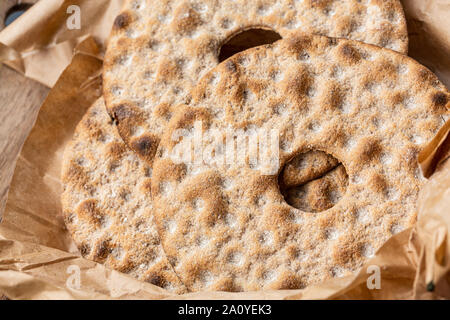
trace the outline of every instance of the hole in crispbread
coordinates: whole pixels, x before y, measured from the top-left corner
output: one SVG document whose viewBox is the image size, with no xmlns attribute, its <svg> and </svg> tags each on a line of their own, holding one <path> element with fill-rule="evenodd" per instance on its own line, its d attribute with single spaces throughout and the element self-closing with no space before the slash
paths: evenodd
<svg viewBox="0 0 450 320">
<path fill-rule="evenodd" d="M 341 162 L 331 155 L 325 152 L 316 150 L 311 150 L 299 154 L 288 162 L 281 171 L 278 180 L 280 191 L 287 203 L 294 208 L 307 212 L 319 212 L 327 210 L 335 206 L 343 197 L 346 192 L 348 184 L 348 176 L 345 168 Z"/>
<path fill-rule="evenodd" d="M 273 43 L 283 38 L 278 34 L 278 33 L 269 29 L 263 28 L 254 28 L 241 31 L 236 33 L 226 41 L 221 47 L 219 53 L 219 63 L 238 53 L 245 50 L 255 47 Z"/>
</svg>

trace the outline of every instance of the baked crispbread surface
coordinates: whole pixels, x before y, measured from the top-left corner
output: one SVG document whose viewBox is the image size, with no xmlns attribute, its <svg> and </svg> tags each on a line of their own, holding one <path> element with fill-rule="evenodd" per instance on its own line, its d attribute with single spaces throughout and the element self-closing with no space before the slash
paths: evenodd
<svg viewBox="0 0 450 320">
<path fill-rule="evenodd" d="M 257 28 L 276 31 L 281 37 L 300 32 L 355 39 L 389 48 L 406 53 L 408 41 L 406 24 L 402 7 L 398 0 L 374 0 L 370 1 L 352 0 L 239 0 L 233 1 L 211 0 L 193 1 L 179 0 L 141 1 L 129 0 L 115 21 L 106 52 L 103 77 L 104 81 L 104 95 L 109 113 L 117 120 L 119 132 L 126 144 L 148 163 L 152 162 L 165 126 L 179 103 L 188 103 L 191 99 L 190 91 L 202 75 L 218 64 L 221 46 L 236 34 L 248 29 Z"/>
<path fill-rule="evenodd" d="M 62 197 L 63 214 L 66 225 L 83 257 L 102 263 L 109 267 L 177 293 L 184 293 L 186 289 L 171 267 L 162 248 L 153 219 L 150 187 L 151 183 L 151 170 L 130 151 L 125 146 L 117 132 L 112 120 L 105 110 L 104 100 L 100 98 L 88 111 L 77 127 L 72 140 L 66 148 L 63 162 L 62 179 L 64 186 Z"/>
<path fill-rule="evenodd" d="M 449 92 L 429 70 L 408 57 L 389 50 L 355 41 L 317 36 L 302 36 L 298 35 L 267 46 L 254 48 L 238 54 L 220 64 L 205 75 L 194 89 L 190 106 L 181 107 L 173 117 L 160 144 L 153 168 L 152 189 L 156 221 L 164 249 L 176 272 L 190 291 L 215 290 L 238 291 L 301 288 L 329 278 L 342 276 L 354 272 L 392 235 L 413 225 L 416 220 L 416 201 L 419 188 L 424 182 L 416 161 L 417 153 L 432 138 L 448 117 Z M 299 210 L 287 204 L 278 187 L 279 174 L 291 159 L 310 150 L 320 150 L 338 159 L 345 168 L 348 176 L 347 190 L 339 202 L 330 209 L 316 213 Z M 269 155 L 275 155 L 267 164 L 250 161 L 247 156 L 245 165 L 240 161 L 221 163 L 220 157 L 224 149 L 210 141 L 210 132 L 226 132 L 230 129 L 247 131 L 256 129 L 277 130 L 279 139 L 278 155 L 272 150 Z M 193 141 L 199 122 L 203 131 L 200 150 L 219 156 L 216 160 L 189 161 L 190 157 L 183 157 L 183 141 Z M 279 159 L 278 173 L 268 174 L 268 169 Z"/>
</svg>

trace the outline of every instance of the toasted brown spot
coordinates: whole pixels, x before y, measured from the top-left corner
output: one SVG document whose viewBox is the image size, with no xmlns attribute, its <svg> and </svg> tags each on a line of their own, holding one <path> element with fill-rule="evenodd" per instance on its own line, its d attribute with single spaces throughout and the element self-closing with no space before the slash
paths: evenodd
<svg viewBox="0 0 450 320">
<path fill-rule="evenodd" d="M 81 219 L 85 219 L 97 225 L 101 224 L 101 223 L 103 219 L 103 215 L 97 207 L 97 200 L 91 199 L 89 199 L 84 201 L 78 206 L 77 211 L 78 215 Z"/>
<path fill-rule="evenodd" d="M 336 110 L 340 108 L 344 100 L 344 98 L 345 94 L 343 89 L 338 83 L 332 82 L 334 83 L 330 83 L 328 87 L 321 97 L 322 103 L 321 101 L 320 105 L 324 106 L 325 109 L 330 110 Z"/>
<path fill-rule="evenodd" d="M 375 67 L 375 71 L 370 73 L 371 76 L 374 81 L 381 82 L 388 80 L 388 79 L 395 80 L 398 78 L 398 73 L 397 66 L 387 59 L 382 60 L 384 61 L 378 61 Z"/>
<path fill-rule="evenodd" d="M 191 125 L 196 121 L 202 121 L 203 128 L 208 128 L 210 121 L 210 116 L 209 112 L 205 109 L 196 108 L 190 108 L 185 106 L 182 112 L 178 112 L 177 115 L 171 122 L 173 126 L 173 129 L 185 128 Z M 178 107 L 181 109 L 181 106 Z M 178 141 L 173 142 L 177 143 Z"/>
<path fill-rule="evenodd" d="M 287 46 L 287 50 L 294 54 L 298 54 L 309 49 L 312 43 L 312 38 L 307 36 L 293 36 L 286 39 Z"/>
<path fill-rule="evenodd" d="M 157 136 L 149 134 L 146 134 L 142 136 L 131 141 L 132 148 L 142 157 L 147 160 L 152 160 L 154 157 L 156 153 L 160 140 Z"/>
<path fill-rule="evenodd" d="M 120 163 L 120 159 L 119 161 L 111 161 L 108 165 L 108 171 L 111 173 L 115 172 L 115 171 L 119 166 L 120 168 L 121 161 Z"/>
<path fill-rule="evenodd" d="M 355 23 L 352 18 L 353 17 L 345 16 L 347 17 L 344 16 L 339 19 L 339 23 L 337 25 L 338 34 L 340 34 L 342 35 L 351 33 L 352 31 L 355 27 Z"/>
<path fill-rule="evenodd" d="M 113 142 L 108 145 L 108 157 L 115 160 L 119 160 L 124 153 L 126 152 L 126 148 L 123 143 L 122 143 Z"/>
<path fill-rule="evenodd" d="M 149 178 L 145 180 L 142 185 L 142 189 L 145 194 L 150 194 L 151 196 L 151 179 Z"/>
<path fill-rule="evenodd" d="M 335 122 L 333 126 L 328 127 L 328 129 L 324 138 L 330 145 L 334 144 L 340 147 L 344 146 L 349 137 L 345 129 L 344 131 L 343 126 L 341 123 Z"/>
<path fill-rule="evenodd" d="M 351 262 L 357 260 L 361 256 L 360 251 L 360 246 L 354 237 L 350 237 L 342 239 L 340 238 L 336 244 L 333 249 L 333 258 L 336 263 L 340 265 L 344 265 Z"/>
<path fill-rule="evenodd" d="M 88 244 L 84 243 L 85 244 L 81 244 L 79 247 L 80 252 L 83 257 L 87 256 L 89 254 L 90 250 L 90 248 Z"/>
<path fill-rule="evenodd" d="M 112 108 L 113 117 L 119 122 L 126 120 L 129 118 L 134 117 L 136 114 L 136 108 L 133 108 L 131 105 L 127 104 L 121 104 Z"/>
<path fill-rule="evenodd" d="M 229 90 L 230 97 L 232 102 L 236 105 L 240 105 L 241 104 L 245 101 L 246 97 L 246 92 L 247 86 L 245 83 L 241 82 L 239 82 Z"/>
<path fill-rule="evenodd" d="M 330 4 L 334 2 L 336 0 L 307 0 L 306 5 L 310 7 L 314 8 L 323 9 L 321 10 L 328 8 Z"/>
<path fill-rule="evenodd" d="M 84 118 L 83 124 L 86 129 L 89 133 L 89 136 L 100 141 L 104 134 L 100 128 L 98 128 L 98 124 L 94 121 L 91 120 L 91 118 L 86 118 L 85 120 Z"/>
<path fill-rule="evenodd" d="M 390 94 L 389 98 L 392 104 L 392 105 L 396 105 L 402 103 L 405 99 L 405 93 L 401 92 L 397 92 Z"/>
<path fill-rule="evenodd" d="M 264 219 L 264 223 L 270 226 L 284 225 L 289 226 L 285 230 L 281 231 L 282 230 L 277 230 L 277 237 L 280 241 L 284 241 L 288 235 L 296 231 L 297 228 L 295 224 L 292 224 L 292 220 L 295 219 L 297 214 L 292 212 L 289 207 L 282 205 L 274 205 L 269 203 L 264 209 L 266 213 Z"/>
<path fill-rule="evenodd" d="M 284 277 L 284 278 L 280 284 L 277 289 L 283 290 L 284 289 L 300 289 L 305 287 L 304 283 L 303 282 L 299 276 L 294 275 L 290 275 L 286 277 Z"/>
<path fill-rule="evenodd" d="M 447 104 L 448 98 L 446 94 L 442 92 L 438 92 L 433 95 L 432 100 L 434 104 L 434 105 L 439 107 L 444 106 Z"/>
<path fill-rule="evenodd" d="M 319 235 L 319 239 L 324 240 L 328 240 L 330 236 L 330 231 L 333 227 L 336 221 L 337 217 L 333 216 L 322 216 L 318 221 L 318 225 L 321 230 Z"/>
<path fill-rule="evenodd" d="M 156 162 L 155 166 L 153 171 L 155 175 L 153 181 L 181 181 L 184 177 L 186 173 L 185 164 L 174 164 L 168 159 L 163 159 Z M 159 185 L 156 187 L 151 188 L 154 195 L 162 193 L 160 189 L 161 185 Z"/>
<path fill-rule="evenodd" d="M 127 273 L 131 272 L 134 267 L 135 269 L 135 263 L 132 262 L 134 261 L 127 261 L 125 264 L 115 267 L 116 270 L 123 273 Z"/>
<path fill-rule="evenodd" d="M 220 44 L 215 36 L 208 34 L 202 34 L 197 37 L 195 42 L 191 42 L 187 43 L 186 48 L 186 56 L 204 57 L 206 55 L 216 51 Z"/>
<path fill-rule="evenodd" d="M 291 245 L 286 248 L 286 251 L 290 259 L 296 259 L 298 258 L 300 254 L 300 250 L 298 249 L 296 245 Z"/>
<path fill-rule="evenodd" d="M 376 192 L 382 192 L 386 189 L 387 185 L 387 183 L 384 177 L 379 174 L 373 174 L 369 179 L 368 184 L 370 188 Z"/>
<path fill-rule="evenodd" d="M 77 161 L 72 160 L 66 173 L 64 177 L 63 178 L 64 182 L 71 182 L 75 181 L 76 185 L 81 188 L 86 189 L 90 188 L 89 182 L 90 180 L 83 168 L 79 164 L 75 162 Z"/>
<path fill-rule="evenodd" d="M 337 45 L 338 42 L 336 38 L 329 38 L 328 41 L 329 46 L 333 46 L 332 47 Z"/>
<path fill-rule="evenodd" d="M 234 279 L 227 278 L 226 279 L 222 279 L 217 282 L 214 286 L 214 291 L 236 292 L 240 292 L 239 288 L 237 288 L 233 280 Z"/>
<path fill-rule="evenodd" d="M 110 249 L 109 241 L 101 241 L 101 242 L 96 249 L 95 255 L 94 259 L 97 261 L 103 262 L 108 256 L 111 252 L 111 247 Z"/>
<path fill-rule="evenodd" d="M 196 119 L 196 115 L 197 115 L 196 111 L 191 109 L 187 109 L 184 115 L 184 118 L 182 123 L 180 123 L 180 128 L 181 126 L 181 125 L 187 123 L 191 123 Z"/>
<path fill-rule="evenodd" d="M 167 282 L 164 278 L 157 274 L 152 273 L 152 274 L 149 275 L 147 282 L 148 282 L 159 287 L 163 287 L 162 288 L 166 286 Z"/>
<path fill-rule="evenodd" d="M 403 149 L 401 149 L 401 152 L 404 156 L 400 158 L 399 165 L 400 166 L 407 169 L 409 171 L 413 173 L 417 166 L 417 159 L 419 151 L 419 147 L 407 147 Z"/>
<path fill-rule="evenodd" d="M 356 156 L 357 154 L 360 160 L 360 161 L 365 162 L 370 161 L 378 155 L 379 155 L 382 149 L 379 140 L 375 138 L 371 137 L 367 137 L 362 139 L 361 138 L 361 142 L 358 145 L 356 151 L 355 149 Z"/>
<path fill-rule="evenodd" d="M 303 68 L 299 68 L 296 70 L 292 70 L 290 74 L 287 78 L 290 81 L 283 81 L 283 89 L 286 95 L 292 98 L 298 105 L 302 105 L 301 101 L 304 101 L 305 97 L 312 85 L 313 80 L 309 73 Z"/>
<path fill-rule="evenodd" d="M 114 29 L 122 29 L 126 27 L 130 24 L 131 20 L 131 16 L 126 12 L 124 12 L 117 16 L 114 22 Z"/>
<path fill-rule="evenodd" d="M 157 73 L 157 80 L 160 81 L 166 82 L 171 80 L 178 79 L 182 77 L 182 74 L 179 66 L 176 61 L 165 58 L 164 60 L 160 62 Z"/>
<path fill-rule="evenodd" d="M 424 67 L 419 67 L 417 73 L 417 77 L 419 82 L 420 81 L 424 83 L 431 83 L 437 79 L 436 76 L 431 71 Z"/>
<path fill-rule="evenodd" d="M 343 61 L 347 64 L 353 64 L 358 62 L 361 58 L 361 56 L 357 49 L 346 43 L 341 46 L 339 50 L 339 54 Z"/>
<path fill-rule="evenodd" d="M 394 1 L 376 0 L 372 0 L 372 4 L 376 5 L 382 9 L 383 11 L 390 12 L 396 12 L 398 7 L 399 5 L 400 7 L 400 3 Z"/>
<path fill-rule="evenodd" d="M 260 94 L 266 89 L 268 85 L 266 81 L 258 80 L 250 80 L 250 78 L 247 82 L 247 85 L 252 92 L 259 97 Z"/>
<path fill-rule="evenodd" d="M 171 104 L 167 103 L 162 103 L 157 106 L 156 106 L 154 110 L 154 114 L 160 118 L 162 118 L 169 121 L 172 115 L 172 111 Z"/>
<path fill-rule="evenodd" d="M 175 11 L 174 16 L 175 16 L 171 25 L 173 30 L 178 33 L 183 34 L 188 34 L 194 31 L 197 27 L 203 23 L 200 16 L 198 12 L 197 12 L 186 3 L 181 4 Z"/>
</svg>

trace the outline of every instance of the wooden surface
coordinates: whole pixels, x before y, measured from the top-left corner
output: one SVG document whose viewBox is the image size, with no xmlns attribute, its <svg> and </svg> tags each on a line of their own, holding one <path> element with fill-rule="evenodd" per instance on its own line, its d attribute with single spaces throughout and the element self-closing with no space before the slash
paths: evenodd
<svg viewBox="0 0 450 320">
<path fill-rule="evenodd" d="M 4 66 L 0 66 L 0 101 L 1 105 L 0 112 L 0 181 L 0 210 L 3 211 L 8 187 L 13 173 L 16 158 L 33 124 L 40 106 L 42 103 L 49 89 L 38 83 L 26 78 L 9 68 Z"/>
<path fill-rule="evenodd" d="M 6 66 L 0 65 L 0 218 L 4 208 L 8 189 L 14 170 L 16 159 L 24 142 L 32 127 L 40 107 L 49 90 L 48 88 L 32 80 L 26 78 Z M 0 31 L 4 26 L 4 20 L 6 12 L 15 4 L 20 1 L 14 0 L 0 0 Z M 0 300 L 5 297 L 0 292 Z M 25 2 L 32 3 L 37 1 L 27 1 Z"/>
<path fill-rule="evenodd" d="M 0 218 L 4 208 L 8 188 L 15 165 L 16 158 L 34 122 L 39 107 L 43 101 L 49 89 L 42 85 L 36 82 L 26 78 L 9 68 L 0 64 Z M 15 0 L 0 0 L 0 30 L 4 29 L 4 24 L 5 16 L 9 9 L 21 1 Z M 32 0 L 27 3 L 37 2 Z"/>
</svg>

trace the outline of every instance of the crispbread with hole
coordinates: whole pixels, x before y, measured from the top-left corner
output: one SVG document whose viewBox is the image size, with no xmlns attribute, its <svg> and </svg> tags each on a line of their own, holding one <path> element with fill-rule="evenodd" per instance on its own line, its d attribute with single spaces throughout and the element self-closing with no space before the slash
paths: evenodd
<svg viewBox="0 0 450 320">
<path fill-rule="evenodd" d="M 151 170 L 130 151 L 126 148 L 105 109 L 104 100 L 100 98 L 88 111 L 77 127 L 72 140 L 66 148 L 63 162 L 62 179 L 64 186 L 62 197 L 63 214 L 66 225 L 83 257 L 102 263 L 109 267 L 177 293 L 184 293 L 186 289 L 171 267 L 162 248 L 153 219 L 151 198 L 150 194 Z"/>
<path fill-rule="evenodd" d="M 117 122 L 119 132 L 126 144 L 140 156 L 151 164 L 166 124 L 173 112 L 173 107 L 180 103 L 188 103 L 191 98 L 189 92 L 201 77 L 218 63 L 219 52 L 222 45 L 229 39 L 240 32 L 253 28 L 270 29 L 285 37 L 294 32 L 317 33 L 330 36 L 350 38 L 384 46 L 405 53 L 408 41 L 406 24 L 402 7 L 398 0 L 374 0 L 370 1 L 350 0 L 306 0 L 302 1 L 282 0 L 242 0 L 230 1 L 208 0 L 162 0 L 157 2 L 128 0 L 123 11 L 116 19 L 108 44 L 104 66 L 104 95 L 109 113 Z M 276 81 L 278 75 L 274 73 L 267 76 Z"/>
<path fill-rule="evenodd" d="M 179 277 L 190 290 L 214 290 L 239 291 L 300 288 L 334 277 L 339 277 L 354 272 L 392 235 L 413 225 L 416 220 L 415 204 L 420 186 L 424 183 L 416 160 L 418 151 L 432 138 L 448 117 L 450 105 L 448 91 L 429 70 L 408 57 L 389 50 L 355 41 L 317 36 L 298 35 L 267 46 L 254 48 L 231 57 L 206 74 L 195 88 L 190 106 L 181 107 L 170 123 L 159 147 L 153 168 L 152 189 L 156 221 L 164 249 Z M 309 150 L 320 150 L 332 155 L 342 163 L 349 177 L 347 192 L 333 208 L 319 213 L 309 213 L 288 206 L 279 190 L 278 175 L 288 160 Z M 220 162 L 223 147 L 209 143 L 210 132 L 225 132 L 231 128 L 237 130 L 278 130 L 279 154 L 266 163 Z M 205 138 L 198 150 L 217 155 L 217 159 L 190 162 L 184 141 L 188 146 L 200 123 Z M 268 170 L 279 159 L 278 173 L 266 174 Z M 273 72 L 279 74 L 278 81 L 269 77 Z"/>
</svg>

